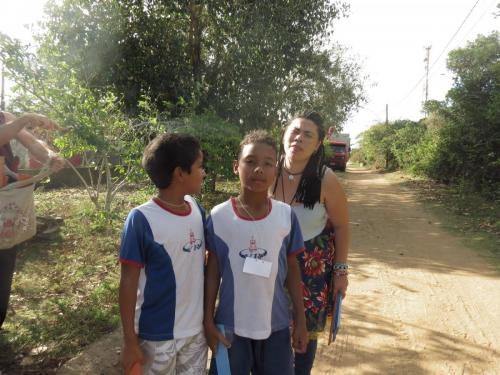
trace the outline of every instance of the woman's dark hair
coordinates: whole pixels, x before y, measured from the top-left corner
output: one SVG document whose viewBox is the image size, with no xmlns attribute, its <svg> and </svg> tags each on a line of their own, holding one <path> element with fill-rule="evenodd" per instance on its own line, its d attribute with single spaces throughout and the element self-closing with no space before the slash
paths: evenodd
<svg viewBox="0 0 500 375">
<path fill-rule="evenodd" d="M 276 191 L 278 180 L 282 175 L 285 156 L 283 141 L 283 137 L 287 127 L 296 119 L 307 119 L 316 125 L 320 143 L 318 150 L 312 154 L 303 172 L 293 199 L 298 202 L 300 202 L 307 208 L 313 209 L 315 203 L 320 201 L 321 191 L 321 182 L 325 172 L 325 155 L 323 142 L 325 135 L 325 131 L 323 127 L 323 120 L 320 114 L 315 111 L 306 111 L 293 117 L 292 119 L 283 130 L 281 138 L 278 167 L 278 175 L 274 186 L 273 193 Z"/>
<path fill-rule="evenodd" d="M 167 133 L 156 137 L 147 145 L 143 154 L 142 164 L 149 177 L 158 189 L 163 189 L 168 187 L 172 181 L 172 175 L 175 168 L 179 167 L 184 171 L 191 174 L 191 167 L 196 160 L 200 155 L 201 147 L 199 142 L 193 135 L 174 133 Z"/>
</svg>

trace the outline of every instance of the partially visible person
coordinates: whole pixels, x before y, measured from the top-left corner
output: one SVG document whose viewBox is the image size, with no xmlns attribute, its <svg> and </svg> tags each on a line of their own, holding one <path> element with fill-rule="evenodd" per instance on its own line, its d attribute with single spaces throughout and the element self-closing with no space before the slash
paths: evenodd
<svg viewBox="0 0 500 375">
<path fill-rule="evenodd" d="M 234 172 L 240 177 L 240 195 L 214 207 L 207 221 L 207 240 L 208 260 L 205 287 L 205 312 L 204 323 L 207 341 L 212 353 L 216 355 L 218 342 L 227 346 L 231 375 L 265 375 L 276 374 L 293 375 L 293 356 L 291 343 L 297 352 L 304 352 L 307 346 L 307 337 L 299 266 L 295 256 L 303 250 L 303 240 L 297 220 L 290 206 L 268 198 L 268 189 L 273 184 L 276 174 L 277 147 L 273 138 L 263 131 L 254 131 L 246 135 L 240 144 L 238 159 L 234 163 Z M 293 306 L 293 326 L 290 334 L 288 303 L 285 286 L 288 290 Z M 210 374 L 217 374 L 216 361 L 212 360 Z M 217 324 L 223 324 L 226 336 L 217 329 Z M 219 298 L 217 312 L 214 311 L 218 294 Z"/>
<path fill-rule="evenodd" d="M 204 374 L 206 367 L 207 346 L 203 330 L 203 292 L 205 251 L 204 228 L 204 211 L 191 195 L 199 193 L 205 176 L 202 153 L 199 141 L 194 136 L 173 133 L 160 135 L 151 141 L 144 151 L 142 165 L 158 191 L 157 196 L 130 211 L 123 230 L 120 251 L 121 273 L 119 292 L 119 301 L 124 339 L 124 347 L 122 353 L 122 363 L 127 375 L 138 364 L 142 365 L 144 374 Z"/>
<path fill-rule="evenodd" d="M 17 158 L 13 154 L 10 145 L 10 141 L 15 140 L 19 141 L 31 154 L 43 164 L 49 163 L 51 169 L 55 172 L 64 166 L 64 160 L 47 146 L 44 142 L 38 139 L 27 129 L 35 127 L 39 127 L 52 130 L 59 129 L 56 123 L 44 116 L 39 114 L 26 114 L 17 118 L 12 113 L 0 111 L 0 157 L 3 157 L 5 165 L 10 171 L 16 173 L 18 166 Z M 7 249 L 0 249 L 0 329 L 6 318 L 17 254 L 17 246 Z M 7 183 L 15 182 L 13 175 L 5 174 L 8 178 Z"/>
<path fill-rule="evenodd" d="M 277 177 L 271 193 L 276 199 L 291 205 L 298 219 L 305 242 L 305 251 L 298 256 L 303 284 L 307 326 L 309 333 L 309 342 L 306 354 L 295 352 L 295 375 L 310 375 L 316 352 L 318 334 L 324 330 L 329 308 L 338 292 L 345 298 L 348 282 L 348 268 L 347 261 L 350 236 L 347 201 L 344 191 L 332 170 L 325 166 L 323 141 L 325 134 L 322 117 L 317 112 L 311 111 L 296 116 L 285 129 L 282 138 Z"/>
</svg>

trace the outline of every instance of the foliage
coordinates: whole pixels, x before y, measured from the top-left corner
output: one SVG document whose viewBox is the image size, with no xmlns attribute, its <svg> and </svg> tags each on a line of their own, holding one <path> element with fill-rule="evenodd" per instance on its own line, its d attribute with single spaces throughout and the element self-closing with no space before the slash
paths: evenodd
<svg viewBox="0 0 500 375">
<path fill-rule="evenodd" d="M 104 3 L 84 0 L 65 0 L 61 2 L 53 1 L 47 9 L 47 20 L 44 33 L 40 38 L 43 47 L 53 51 L 52 58 L 66 63 L 76 71 L 78 78 L 87 82 L 92 90 L 98 92 L 111 90 L 118 98 L 122 98 L 129 111 L 135 114 L 140 97 L 147 96 L 160 111 L 167 112 L 174 117 L 182 117 L 193 111 L 197 114 L 212 110 L 222 118 L 239 125 L 243 131 L 257 127 L 269 128 L 280 123 L 289 115 L 305 105 L 323 110 L 328 120 L 339 126 L 363 99 L 358 63 L 347 60 L 345 51 L 339 46 L 327 46 L 334 20 L 346 13 L 348 8 L 345 3 L 320 0 L 278 0 L 262 3 L 246 1 L 234 3 L 220 0 L 151 2 L 110 0 Z"/>
<path fill-rule="evenodd" d="M 440 131 L 434 164 L 430 171 L 431 176 L 445 182 L 468 185 L 475 191 L 479 191 L 492 197 L 497 196 L 500 188 L 500 41 L 498 31 L 488 36 L 480 36 L 465 47 L 453 51 L 449 54 L 448 67 L 455 75 L 453 87 L 449 90 L 446 100 L 436 111 L 446 120 Z"/>
<path fill-rule="evenodd" d="M 400 127 L 400 123 L 396 122 L 397 123 L 380 123 L 373 126 L 360 135 L 360 145 L 367 163 L 373 165 L 376 169 L 381 168 L 392 169 L 396 167 L 394 154 L 391 149 L 392 142 L 396 132 Z"/>
<path fill-rule="evenodd" d="M 204 182 L 205 188 L 211 193 L 215 192 L 215 183 L 217 178 L 231 178 L 234 176 L 233 169 L 233 161 L 237 159 L 239 148 L 239 144 L 242 137 L 237 126 L 229 122 L 223 120 L 215 114 L 210 111 L 200 115 L 193 115 L 179 119 L 171 120 L 166 123 L 166 128 L 173 131 L 186 132 L 195 135 L 200 141 L 204 154 L 205 158 L 204 162 L 207 175 Z"/>
<path fill-rule="evenodd" d="M 453 87 L 449 90 L 445 101 L 428 101 L 424 107 L 428 117 L 416 123 L 409 121 L 399 121 L 387 125 L 379 124 L 373 126 L 362 134 L 362 153 L 366 161 L 378 167 L 398 167 L 419 174 L 429 176 L 439 181 L 460 186 L 465 191 L 478 192 L 491 199 L 499 199 L 500 184 L 500 42 L 498 31 L 488 36 L 479 36 L 465 47 L 449 52 L 448 67 L 455 75 Z"/>
<path fill-rule="evenodd" d="M 116 194 L 131 178 L 140 174 L 139 161 L 145 144 L 151 135 L 161 129 L 155 113 L 144 99 L 138 103 L 141 111 L 133 122 L 124 115 L 120 101 L 110 91 L 97 95 L 89 89 L 87 85 L 78 78 L 74 69 L 59 61 L 52 61 L 53 52 L 41 47 L 36 56 L 26 47 L 0 33 L 0 55 L 11 77 L 17 84 L 14 90 L 17 95 L 13 109 L 25 112 L 43 112 L 64 127 L 65 132 L 51 140 L 62 154 L 68 158 L 76 154 L 84 155 L 89 169 L 95 172 L 84 176 L 68 163 L 79 176 L 97 210 L 111 211 L 111 204 Z M 104 203 L 101 198 L 101 193 L 105 194 Z"/>
<path fill-rule="evenodd" d="M 77 72 L 78 78 L 86 82 L 95 92 L 111 91 L 122 100 L 131 112 L 136 113 L 141 98 L 146 96 L 152 98 L 154 104 L 163 111 L 168 109 L 178 114 L 182 109 L 182 99 L 189 97 L 193 86 L 188 49 L 188 34 L 178 30 L 186 30 L 189 26 L 189 15 L 186 2 L 176 1 L 163 2 L 159 1 L 111 1 L 101 2 L 81 0 L 65 0 L 61 2 L 50 1 L 46 9 L 48 15 L 44 34 L 39 37 L 42 47 L 53 51 L 52 60 L 65 62 Z M 179 107 L 173 106 L 169 103 L 179 103 Z"/>
<path fill-rule="evenodd" d="M 400 121 L 400 128 L 396 130 L 392 138 L 390 149 L 399 168 L 413 172 L 417 170 L 421 159 L 424 155 L 420 151 L 421 144 L 422 140 L 425 135 L 427 130 L 425 126 L 422 122 L 417 123 L 412 121 Z"/>
</svg>

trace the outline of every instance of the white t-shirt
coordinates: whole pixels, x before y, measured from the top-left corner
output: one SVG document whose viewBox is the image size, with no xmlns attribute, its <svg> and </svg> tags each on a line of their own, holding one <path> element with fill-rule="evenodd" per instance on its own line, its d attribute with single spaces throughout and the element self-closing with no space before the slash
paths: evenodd
<svg viewBox="0 0 500 375">
<path fill-rule="evenodd" d="M 123 229 L 119 261 L 141 267 L 137 295 L 135 318 L 135 328 L 139 337 L 153 341 L 163 341 L 175 338 L 183 338 L 195 335 L 202 331 L 205 245 L 204 238 L 204 211 L 191 196 L 185 196 L 185 201 L 190 205 L 190 211 L 184 215 L 173 213 L 158 200 L 154 199 L 132 210 L 129 214 Z"/>
<path fill-rule="evenodd" d="M 271 333 L 288 327 L 290 320 L 288 308 L 288 298 L 285 292 L 284 284 L 287 274 L 288 257 L 303 251 L 304 245 L 299 225 L 295 214 L 287 204 L 269 199 L 269 213 L 264 217 L 251 220 L 238 216 L 235 206 L 235 200 L 231 199 L 213 208 L 207 222 L 206 238 L 208 251 L 216 255 L 222 280 L 219 292 L 219 303 L 215 318 L 216 324 L 223 324 L 226 329 L 240 336 L 259 340 L 268 338 Z M 270 277 L 265 277 L 244 273 L 243 268 L 246 256 L 272 263 Z"/>
</svg>

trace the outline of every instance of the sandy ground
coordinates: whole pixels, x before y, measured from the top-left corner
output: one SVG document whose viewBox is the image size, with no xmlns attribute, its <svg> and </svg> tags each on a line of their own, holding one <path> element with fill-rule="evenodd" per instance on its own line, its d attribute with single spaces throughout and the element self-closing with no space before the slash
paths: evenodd
<svg viewBox="0 0 500 375">
<path fill-rule="evenodd" d="M 438 220 L 422 208 L 411 192 L 377 174 L 367 171 L 350 169 L 345 175 L 345 184 L 350 203 L 352 238 L 350 261 L 352 267 L 348 296 L 344 302 L 341 329 L 336 342 L 327 347 L 325 337 L 321 338 L 314 374 L 500 374 L 500 274 L 480 256 L 462 245 L 460 239 L 443 230 Z M 120 374 L 119 365 L 120 333 L 116 332 L 93 345 L 80 356 L 67 363 L 57 374 Z"/>
</svg>

